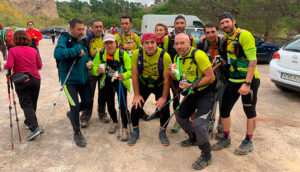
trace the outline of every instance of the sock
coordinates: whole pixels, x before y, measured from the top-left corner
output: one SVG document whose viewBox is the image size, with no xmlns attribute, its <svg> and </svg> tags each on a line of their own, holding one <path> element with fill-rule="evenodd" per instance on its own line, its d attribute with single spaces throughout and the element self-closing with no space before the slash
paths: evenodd
<svg viewBox="0 0 300 172">
<path fill-rule="evenodd" d="M 133 128 L 133 131 L 139 133 L 139 128 Z"/>
<path fill-rule="evenodd" d="M 230 131 L 225 132 L 224 130 L 223 132 L 223 136 L 228 140 L 230 140 Z"/>
<path fill-rule="evenodd" d="M 246 134 L 245 140 L 246 140 L 250 143 L 251 143 L 252 137 L 252 135 Z"/>
</svg>

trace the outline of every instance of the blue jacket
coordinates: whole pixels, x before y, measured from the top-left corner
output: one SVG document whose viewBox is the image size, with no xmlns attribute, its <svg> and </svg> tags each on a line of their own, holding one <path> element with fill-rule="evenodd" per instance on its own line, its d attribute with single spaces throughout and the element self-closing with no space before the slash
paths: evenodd
<svg viewBox="0 0 300 172">
<path fill-rule="evenodd" d="M 92 60 L 92 59 L 88 57 L 88 51 L 85 45 L 86 44 L 84 39 L 80 40 L 80 41 L 76 38 L 66 32 L 64 32 L 59 39 L 56 47 L 54 51 L 54 58 L 57 60 L 58 64 L 59 75 L 62 85 L 65 80 L 68 72 L 75 59 L 78 57 L 77 61 L 74 66 L 66 83 L 67 84 L 85 84 L 88 80 L 88 70 L 86 64 L 87 62 Z M 85 55 L 81 57 L 78 56 L 81 54 L 81 50 L 85 50 Z"/>
</svg>

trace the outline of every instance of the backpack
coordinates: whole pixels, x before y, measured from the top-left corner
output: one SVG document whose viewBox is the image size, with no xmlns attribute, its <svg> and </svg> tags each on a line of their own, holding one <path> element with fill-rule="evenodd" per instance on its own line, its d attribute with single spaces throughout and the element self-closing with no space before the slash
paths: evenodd
<svg viewBox="0 0 300 172">
<path fill-rule="evenodd" d="M 165 53 L 166 52 L 162 49 L 161 48 L 161 52 L 158 62 L 158 64 L 159 75 L 162 79 L 163 77 L 164 66 L 163 63 L 163 57 Z M 143 64 L 143 48 L 139 48 L 139 53 L 137 67 L 140 74 L 142 74 L 143 68 L 144 67 Z"/>
<path fill-rule="evenodd" d="M 173 60 L 173 56 L 174 58 L 177 53 L 174 46 L 175 34 L 173 34 L 173 32 L 168 35 L 169 37 L 168 48 L 168 52 L 172 60 Z M 189 35 L 190 41 L 190 45 L 192 45 L 193 39 L 194 37 L 191 35 Z"/>
<path fill-rule="evenodd" d="M 11 29 L 8 29 L 4 30 L 3 34 L 2 38 L 3 36 L 3 41 L 5 42 L 6 46 L 12 46 L 12 43 L 14 31 Z"/>
<path fill-rule="evenodd" d="M 234 49 L 234 55 L 239 59 L 245 59 L 246 57 L 245 53 L 244 52 L 243 48 L 240 43 L 239 41 L 239 37 L 243 30 L 241 30 L 238 32 L 237 33 L 234 40 L 233 39 Z M 222 44 L 224 50 L 226 51 L 227 50 L 228 40 L 229 39 L 224 39 L 223 44 L 223 46 Z"/>
<path fill-rule="evenodd" d="M 214 90 L 218 91 L 222 86 L 222 82 L 219 78 L 215 77 L 215 81 L 211 84 L 213 89 Z M 191 56 L 187 58 L 191 58 L 192 59 L 191 64 L 193 63 L 198 66 L 198 64 L 195 59 L 195 55 L 197 51 L 200 51 L 197 49 L 193 49 L 191 53 Z M 180 59 L 177 57 L 179 56 L 178 53 L 175 57 L 177 62 L 176 63 L 178 64 Z M 181 80 L 182 74 L 181 69 L 178 69 L 181 71 L 179 71 L 181 76 L 180 77 Z M 196 70 L 197 76 L 198 74 L 198 68 L 197 66 Z M 214 73 L 216 77 L 216 73 L 214 71 Z"/>
<path fill-rule="evenodd" d="M 117 63 L 117 68 L 118 68 L 123 65 L 124 67 L 124 61 L 123 57 L 124 55 L 124 51 L 121 49 L 119 49 L 119 63 L 118 61 L 114 61 Z M 105 48 L 104 50 L 104 48 L 100 50 L 100 59 L 102 63 L 103 61 L 103 57 Z M 124 68 L 124 72 L 126 72 L 125 66 Z"/>
<path fill-rule="evenodd" d="M 111 33 L 114 34 L 118 33 L 118 30 L 116 28 L 112 28 Z"/>
<path fill-rule="evenodd" d="M 123 46 L 123 37 L 122 37 L 122 32 L 119 32 L 118 35 L 119 35 L 121 41 L 120 42 L 121 47 Z M 135 34 L 133 32 L 130 32 L 131 33 L 131 37 L 132 37 L 134 43 L 135 42 L 137 44 L 136 39 L 135 39 Z M 127 37 L 125 36 L 125 37 Z M 126 38 L 125 39 L 126 39 Z"/>
</svg>

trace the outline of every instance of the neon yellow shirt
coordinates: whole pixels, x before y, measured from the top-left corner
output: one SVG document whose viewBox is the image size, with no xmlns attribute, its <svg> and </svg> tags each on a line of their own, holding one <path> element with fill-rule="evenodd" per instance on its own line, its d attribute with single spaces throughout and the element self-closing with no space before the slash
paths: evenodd
<svg viewBox="0 0 300 172">
<path fill-rule="evenodd" d="M 129 43 L 133 43 L 133 48 L 130 50 L 132 51 L 139 48 L 139 47 L 143 47 L 142 46 L 140 39 L 137 34 L 131 32 L 131 34 L 130 35 L 126 35 L 126 38 L 125 35 L 121 32 L 117 33 L 119 34 L 115 34 L 116 39 L 120 48 L 125 45 Z M 120 36 L 121 34 L 121 38 Z M 134 35 L 134 39 L 133 37 Z"/>
<path fill-rule="evenodd" d="M 177 69 L 181 68 L 181 71 L 183 75 L 184 73 L 189 83 L 193 83 L 198 77 L 198 79 L 202 77 L 203 75 L 203 71 L 207 69 L 212 66 L 208 56 L 203 51 L 199 50 L 195 53 L 195 60 L 197 64 L 193 63 L 192 60 L 191 55 L 192 51 L 196 48 L 192 47 L 189 53 L 186 56 L 182 57 L 181 55 L 176 58 L 174 58 L 174 63 L 178 63 L 179 62 L 181 64 L 177 64 Z M 209 85 L 205 85 L 205 86 L 198 88 L 198 91 L 202 90 L 208 86 Z M 179 58 L 181 60 L 176 60 Z"/>
<path fill-rule="evenodd" d="M 239 28 L 237 28 L 236 32 L 232 35 L 230 36 L 225 33 L 224 36 L 225 39 L 229 39 L 228 40 L 226 48 L 228 58 L 233 59 L 228 61 L 236 60 L 237 58 L 234 52 L 234 41 L 238 32 L 241 31 L 240 33 L 239 40 L 240 45 L 242 46 L 246 56 L 247 60 L 257 60 L 256 53 L 256 49 L 255 40 L 251 33 L 250 32 L 246 30 L 242 30 Z M 241 82 L 245 82 L 245 79 L 237 79 L 229 78 L 230 81 L 239 83 Z M 248 66 L 246 67 L 239 66 L 239 63 L 237 63 L 238 66 L 240 70 L 248 71 Z M 255 68 L 254 77 L 256 78 L 260 78 L 258 73 L 257 71 L 257 67 Z M 231 70 L 233 70 L 233 68 L 231 65 Z"/>
<path fill-rule="evenodd" d="M 92 40 L 90 44 L 90 53 L 94 53 L 95 51 L 99 51 L 104 48 L 104 46 L 102 37 L 98 37 L 100 38 L 96 38 L 92 39 Z"/>
<path fill-rule="evenodd" d="M 152 56 L 148 56 L 146 53 L 144 49 L 143 50 L 143 67 L 142 76 L 145 78 L 156 80 L 159 78 L 159 74 L 158 63 L 159 59 L 162 49 L 158 47 L 156 53 Z M 163 73 L 168 73 L 168 66 L 172 63 L 169 55 L 166 51 L 163 57 L 163 61 L 164 71 Z M 137 68 L 138 59 L 139 53 L 139 49 L 133 51 L 133 54 L 131 58 L 131 66 Z"/>
</svg>

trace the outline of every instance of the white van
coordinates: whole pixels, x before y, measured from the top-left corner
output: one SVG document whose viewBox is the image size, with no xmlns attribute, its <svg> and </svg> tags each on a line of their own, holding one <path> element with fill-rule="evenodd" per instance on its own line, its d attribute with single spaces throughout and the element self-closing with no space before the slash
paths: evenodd
<svg viewBox="0 0 300 172">
<path fill-rule="evenodd" d="M 157 23 L 162 23 L 169 27 L 167 28 L 171 28 L 174 26 L 174 22 L 175 18 L 179 15 L 161 15 L 147 14 L 149 15 L 144 15 L 142 20 L 141 33 L 143 34 L 149 32 L 155 33 L 154 32 L 154 30 Z M 193 26 L 197 27 L 204 28 L 204 24 L 203 23 L 197 16 L 191 15 L 186 15 L 180 14 L 183 16 L 184 16 L 186 21 L 187 27 L 191 27 Z"/>
</svg>

